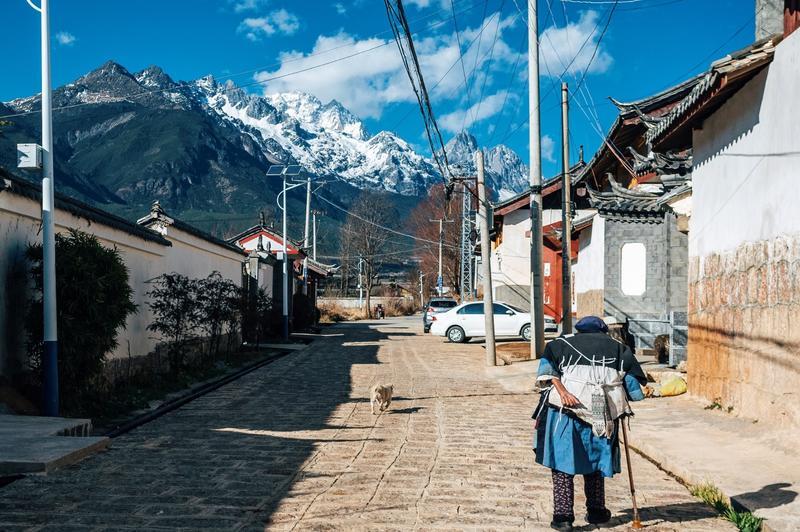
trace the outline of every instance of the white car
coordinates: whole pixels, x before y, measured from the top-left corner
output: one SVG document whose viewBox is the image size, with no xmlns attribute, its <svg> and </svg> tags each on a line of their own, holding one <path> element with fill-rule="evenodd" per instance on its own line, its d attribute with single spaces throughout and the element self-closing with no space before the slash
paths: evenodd
<svg viewBox="0 0 800 532">
<path fill-rule="evenodd" d="M 433 335 L 446 336 L 450 342 L 467 342 L 472 337 L 485 337 L 485 325 L 484 306 L 483 302 L 468 302 L 457 306 L 443 313 L 439 313 L 432 317 L 432 322 L 430 331 Z M 531 320 L 530 313 L 506 303 L 496 302 L 493 307 L 495 331 L 496 336 L 521 336 L 524 340 L 529 341 L 531 337 Z M 545 331 L 552 330 L 557 327 L 553 318 L 545 315 Z"/>
</svg>

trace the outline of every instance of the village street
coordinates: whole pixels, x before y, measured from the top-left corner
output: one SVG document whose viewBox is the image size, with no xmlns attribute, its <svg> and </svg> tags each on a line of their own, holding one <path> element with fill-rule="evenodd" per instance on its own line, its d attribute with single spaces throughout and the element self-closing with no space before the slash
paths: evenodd
<svg viewBox="0 0 800 532">
<path fill-rule="evenodd" d="M 358 529 L 546 529 L 551 515 L 550 471 L 535 465 L 530 447 L 533 395 L 508 393 L 484 373 L 482 346 L 445 344 L 441 338 L 421 334 L 421 322 L 417 317 L 345 324 L 324 329 L 324 335 L 307 349 L 284 358 L 114 440 L 111 450 L 44 477 L 28 477 L 0 489 L 0 530 L 224 529 L 229 530 Z M 634 463 L 644 520 L 649 530 L 724 530 L 732 527 L 655 466 L 635 454 Z M 608 501 L 617 530 L 627 529 L 630 519 L 627 481 L 621 474 L 608 484 Z M 371 416 L 367 389 L 374 383 L 394 383 L 396 396 L 389 413 Z M 576 515 L 582 525 L 582 482 L 577 481 Z"/>
</svg>

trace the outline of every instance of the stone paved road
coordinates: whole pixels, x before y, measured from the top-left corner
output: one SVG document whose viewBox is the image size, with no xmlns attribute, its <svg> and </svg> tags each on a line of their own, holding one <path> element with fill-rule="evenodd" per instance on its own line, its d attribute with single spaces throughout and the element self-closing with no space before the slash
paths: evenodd
<svg viewBox="0 0 800 532">
<path fill-rule="evenodd" d="M 0 530 L 265 530 L 388 530 L 443 529 L 454 530 L 547 529 L 550 515 L 549 471 L 535 465 L 530 447 L 533 395 L 509 393 L 485 375 L 480 345 L 456 346 L 423 334 L 417 317 L 331 327 L 311 348 L 284 358 L 115 440 L 109 451 L 46 477 L 29 477 L 0 489 Z M 649 530 L 725 530 L 731 527 L 647 461 L 634 459 L 644 516 Z M 608 486 L 608 498 L 617 530 L 627 529 L 629 518 L 625 476 L 617 476 Z M 376 382 L 394 382 L 396 398 L 389 413 L 371 416 L 367 390 Z"/>
</svg>

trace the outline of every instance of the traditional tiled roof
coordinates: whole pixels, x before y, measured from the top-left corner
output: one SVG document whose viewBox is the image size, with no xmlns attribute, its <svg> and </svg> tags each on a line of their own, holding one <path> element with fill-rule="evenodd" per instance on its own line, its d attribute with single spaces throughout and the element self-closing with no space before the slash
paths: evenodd
<svg viewBox="0 0 800 532">
<path fill-rule="evenodd" d="M 172 243 L 161 235 L 161 234 L 103 210 L 57 192 L 55 198 L 55 209 L 67 212 L 75 216 L 116 229 L 146 240 L 170 247 Z M 20 195 L 41 203 L 41 186 L 32 183 L 12 175 L 0 167 L 0 193 L 5 192 Z"/>
<path fill-rule="evenodd" d="M 137 224 L 151 229 L 154 227 L 166 227 L 170 226 L 185 232 L 213 244 L 244 255 L 244 251 L 240 248 L 201 230 L 191 225 L 169 216 L 157 200 L 153 203 L 149 214 L 137 220 Z"/>
<path fill-rule="evenodd" d="M 529 207 L 530 190 L 526 190 L 505 200 L 493 204 L 494 213 L 497 215 L 503 215 L 521 208 Z M 560 173 L 544 180 L 542 184 L 542 195 L 545 196 L 561 189 L 563 178 L 563 173 Z M 577 184 L 580 180 L 586 163 L 581 160 L 570 168 L 570 179 L 573 185 Z"/>
<path fill-rule="evenodd" d="M 278 240 L 282 240 L 283 238 L 282 233 L 276 230 L 261 220 L 259 224 L 253 226 L 232 237 L 227 240 L 231 244 L 235 245 L 242 240 L 262 232 L 270 234 Z M 301 244 L 289 238 L 287 240 L 287 247 L 292 248 L 299 250 L 302 248 Z"/>
<path fill-rule="evenodd" d="M 733 53 L 713 63 L 709 71 L 703 75 L 688 95 L 676 106 L 647 131 L 646 138 L 650 146 L 656 146 L 672 135 L 684 131 L 694 117 L 703 118 L 717 109 L 745 83 L 771 62 L 780 37 L 776 36 L 759 41 L 744 49 Z"/>
<path fill-rule="evenodd" d="M 597 191 L 589 187 L 590 203 L 605 217 L 615 219 L 634 219 L 640 221 L 658 221 L 667 210 L 667 206 L 659 201 L 663 194 L 626 189 L 617 183 L 613 176 L 609 174 L 608 178 L 611 185 L 611 191 Z"/>
</svg>

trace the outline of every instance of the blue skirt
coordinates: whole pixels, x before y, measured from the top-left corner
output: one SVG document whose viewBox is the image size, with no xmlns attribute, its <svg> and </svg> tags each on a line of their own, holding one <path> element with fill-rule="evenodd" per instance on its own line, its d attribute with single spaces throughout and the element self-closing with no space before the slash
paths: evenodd
<svg viewBox="0 0 800 532">
<path fill-rule="evenodd" d="M 600 471 L 605 478 L 621 472 L 619 441 L 618 438 L 619 422 L 615 422 L 612 438 L 599 437 L 594 434 L 589 424 L 553 408 L 545 407 L 547 412 L 541 412 L 545 418 L 539 429 L 535 430 L 535 446 L 536 462 L 549 468 L 572 475 L 584 475 Z"/>
</svg>

